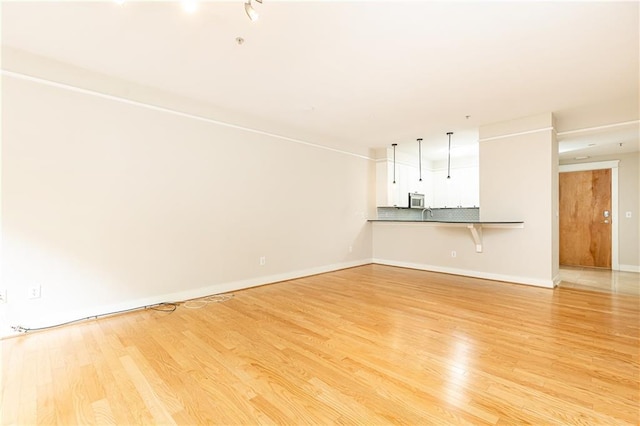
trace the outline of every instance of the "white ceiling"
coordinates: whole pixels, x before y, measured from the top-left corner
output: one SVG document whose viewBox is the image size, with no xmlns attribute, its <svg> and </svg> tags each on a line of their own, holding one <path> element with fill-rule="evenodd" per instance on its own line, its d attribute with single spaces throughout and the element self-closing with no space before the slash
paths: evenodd
<svg viewBox="0 0 640 426">
<path fill-rule="evenodd" d="M 417 137 L 422 137 L 424 154 L 435 161 L 446 156 L 447 131 L 454 131 L 452 143 L 457 152 L 474 151 L 464 146 L 477 144 L 477 126 L 545 112 L 557 112 L 559 133 L 638 119 L 639 2 L 536 2 L 316 1 L 267 1 L 255 5 L 261 20 L 251 23 L 245 14 L 242 0 L 223 2 L 200 2 L 195 13 L 186 13 L 178 2 L 37 2 L 2 2 L 2 45 L 197 100 L 239 116 L 254 117 L 259 129 L 359 153 L 397 143 L 398 149 L 415 150 Z M 638 150 L 638 126 L 634 124 L 597 131 L 573 133 L 560 139 L 562 156 L 594 155 L 612 149 Z M 599 105 L 617 105 L 618 114 L 596 114 Z M 235 37 L 245 38 L 240 46 Z"/>
</svg>

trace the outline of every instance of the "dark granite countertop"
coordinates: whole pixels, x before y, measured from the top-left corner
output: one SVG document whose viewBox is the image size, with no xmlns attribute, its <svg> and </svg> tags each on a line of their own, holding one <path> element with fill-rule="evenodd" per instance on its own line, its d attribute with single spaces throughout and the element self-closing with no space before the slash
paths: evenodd
<svg viewBox="0 0 640 426">
<path fill-rule="evenodd" d="M 456 224 L 516 224 L 523 224 L 523 221 L 491 221 L 457 220 L 409 220 L 387 219 L 369 219 L 368 222 L 379 222 L 402 223 L 433 223 Z"/>
<path fill-rule="evenodd" d="M 429 210 L 440 210 L 463 209 L 479 209 L 479 207 L 477 206 L 471 206 L 449 207 L 418 207 L 398 206 L 377 206 L 377 208 L 400 209 Z"/>
</svg>

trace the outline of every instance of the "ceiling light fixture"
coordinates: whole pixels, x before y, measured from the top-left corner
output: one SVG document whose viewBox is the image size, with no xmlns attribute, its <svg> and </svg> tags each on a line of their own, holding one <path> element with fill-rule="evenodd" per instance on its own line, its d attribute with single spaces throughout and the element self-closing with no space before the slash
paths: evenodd
<svg viewBox="0 0 640 426">
<path fill-rule="evenodd" d="M 419 160 L 419 180 L 421 183 L 422 179 L 422 165 L 421 167 L 422 161 L 421 146 L 422 138 L 418 138 L 417 140 L 418 142 Z"/>
<path fill-rule="evenodd" d="M 448 137 L 449 141 L 448 154 L 448 172 L 447 179 L 449 179 L 451 178 L 450 173 L 451 155 L 451 135 L 454 133 L 452 132 L 447 132 Z"/>
<path fill-rule="evenodd" d="M 253 22 L 258 20 L 259 19 L 259 15 L 253 7 L 251 1 L 253 0 L 247 0 L 244 5 L 245 11 L 247 15 L 250 19 Z M 262 0 L 256 0 L 257 2 L 262 3 Z"/>
<path fill-rule="evenodd" d="M 182 2 L 182 6 L 184 10 L 188 13 L 194 13 L 197 9 L 198 6 L 196 0 L 183 0 Z"/>
<path fill-rule="evenodd" d="M 396 184 L 396 148 L 397 144 L 395 142 L 393 145 L 392 143 L 393 151 L 393 184 Z"/>
</svg>

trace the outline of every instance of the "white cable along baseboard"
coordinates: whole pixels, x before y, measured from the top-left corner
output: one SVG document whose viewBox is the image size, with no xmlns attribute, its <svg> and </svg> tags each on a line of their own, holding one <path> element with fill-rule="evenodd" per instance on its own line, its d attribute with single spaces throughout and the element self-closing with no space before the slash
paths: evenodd
<svg viewBox="0 0 640 426">
<path fill-rule="evenodd" d="M 131 300 L 116 304 L 97 306 L 91 308 L 61 313 L 30 319 L 23 319 L 24 324 L 14 324 L 10 322 L 1 326 L 0 333 L 0 338 L 6 338 L 20 334 L 10 328 L 17 325 L 27 328 L 39 328 L 53 326 L 82 318 L 103 316 L 109 313 L 135 309 L 167 302 L 180 302 L 212 295 L 225 293 L 278 282 L 284 281 L 365 265 L 372 263 L 372 259 L 362 259 L 359 260 L 332 264 L 306 269 L 236 281 L 211 285 L 190 290 L 171 293 L 144 298 Z"/>
</svg>

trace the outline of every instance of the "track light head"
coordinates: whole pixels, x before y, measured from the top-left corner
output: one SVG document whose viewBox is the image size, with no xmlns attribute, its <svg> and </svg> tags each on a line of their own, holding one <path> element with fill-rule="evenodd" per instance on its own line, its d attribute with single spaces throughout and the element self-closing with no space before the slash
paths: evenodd
<svg viewBox="0 0 640 426">
<path fill-rule="evenodd" d="M 252 21 L 256 21 L 259 19 L 259 15 L 253 7 L 251 3 L 251 0 L 248 0 L 244 5 L 245 11 L 247 15 L 250 19 Z"/>
</svg>

